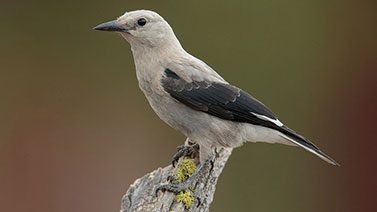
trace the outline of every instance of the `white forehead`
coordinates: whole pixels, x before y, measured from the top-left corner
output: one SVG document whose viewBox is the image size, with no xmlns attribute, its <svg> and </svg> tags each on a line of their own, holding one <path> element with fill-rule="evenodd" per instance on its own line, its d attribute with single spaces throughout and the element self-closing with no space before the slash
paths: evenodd
<svg viewBox="0 0 377 212">
<path fill-rule="evenodd" d="M 136 20 L 140 18 L 145 18 L 151 21 L 160 21 L 164 20 L 159 14 L 153 11 L 147 10 L 137 10 L 135 11 L 125 12 L 124 15 L 121 16 L 117 19 L 122 21 L 127 20 Z"/>
</svg>

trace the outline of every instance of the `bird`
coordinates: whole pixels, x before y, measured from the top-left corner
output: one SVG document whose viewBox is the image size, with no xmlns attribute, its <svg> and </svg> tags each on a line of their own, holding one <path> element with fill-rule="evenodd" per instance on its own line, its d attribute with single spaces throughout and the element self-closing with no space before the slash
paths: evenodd
<svg viewBox="0 0 377 212">
<path fill-rule="evenodd" d="M 272 111 L 261 102 L 245 91 L 229 83 L 206 63 L 188 53 L 181 45 L 172 28 L 165 19 L 156 12 L 148 10 L 136 10 L 125 13 L 116 19 L 99 25 L 93 28 L 96 30 L 118 32 L 130 45 L 134 61 L 139 86 L 155 113 L 167 124 L 187 137 L 187 148 L 182 147 L 173 158 L 173 162 L 183 155 L 198 148 L 200 164 L 204 164 L 212 158 L 217 148 L 228 148 L 232 149 L 240 146 L 246 142 L 258 142 L 277 143 L 301 147 L 333 165 L 339 165 L 336 161 L 327 155 L 311 142 L 282 123 Z"/>
</svg>

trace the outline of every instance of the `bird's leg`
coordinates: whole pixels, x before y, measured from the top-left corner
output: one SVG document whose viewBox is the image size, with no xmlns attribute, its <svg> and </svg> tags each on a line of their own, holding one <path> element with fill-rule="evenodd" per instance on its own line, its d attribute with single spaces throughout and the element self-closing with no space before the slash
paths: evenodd
<svg viewBox="0 0 377 212">
<path fill-rule="evenodd" d="M 178 194 L 179 192 L 187 190 L 202 174 L 205 169 L 208 168 L 212 169 L 213 165 L 213 163 L 211 159 L 208 159 L 201 163 L 200 164 L 192 175 L 184 181 L 179 183 L 175 182 L 172 182 L 168 184 L 159 186 L 156 191 L 156 195 L 160 190 L 163 191 L 168 191 Z"/>
<path fill-rule="evenodd" d="M 174 155 L 172 159 L 172 164 L 174 168 L 175 166 L 181 157 L 187 157 L 194 158 L 199 152 L 199 145 L 195 143 L 191 143 L 188 138 L 184 145 L 179 146 L 177 147 L 177 151 Z"/>
</svg>

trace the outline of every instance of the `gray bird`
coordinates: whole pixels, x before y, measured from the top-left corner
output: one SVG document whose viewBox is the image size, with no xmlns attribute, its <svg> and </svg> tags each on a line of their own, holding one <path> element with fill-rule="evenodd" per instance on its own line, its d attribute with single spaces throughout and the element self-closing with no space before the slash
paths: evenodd
<svg viewBox="0 0 377 212">
<path fill-rule="evenodd" d="M 98 30 L 119 32 L 129 43 L 133 54 L 139 86 L 145 95 L 152 108 L 159 117 L 170 126 L 184 134 L 192 146 L 199 146 L 200 163 L 203 164 L 210 160 L 214 154 L 214 150 L 219 147 L 228 148 L 240 147 L 245 141 L 258 142 L 277 143 L 298 146 L 316 155 L 331 164 L 338 165 L 336 161 L 329 157 L 311 142 L 286 126 L 262 103 L 246 92 L 224 80 L 221 76 L 205 63 L 186 52 L 181 45 L 169 24 L 156 12 L 145 10 L 136 10 L 138 11 L 127 12 L 115 20 L 98 25 L 94 29 Z M 188 152 L 186 148 L 181 148 L 181 153 L 177 153 L 174 160 Z"/>
</svg>

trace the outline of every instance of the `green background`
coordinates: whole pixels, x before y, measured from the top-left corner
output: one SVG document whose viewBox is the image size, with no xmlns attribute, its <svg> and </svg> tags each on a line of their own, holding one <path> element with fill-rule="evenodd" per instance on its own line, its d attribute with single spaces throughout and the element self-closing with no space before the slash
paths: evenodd
<svg viewBox="0 0 377 212">
<path fill-rule="evenodd" d="M 58 212 L 92 211 L 119 211 L 121 197 L 135 179 L 156 168 L 169 164 L 176 146 L 182 144 L 185 138 L 159 120 L 138 88 L 131 51 L 128 44 L 119 35 L 91 30 L 95 25 L 115 18 L 127 11 L 138 9 L 150 9 L 158 12 L 170 23 L 185 49 L 210 65 L 230 82 L 249 92 L 269 106 L 286 124 L 310 139 L 340 163 L 341 167 L 334 167 L 303 150 L 287 146 L 249 143 L 234 151 L 218 183 L 212 210 L 217 212 L 238 211 L 287 211 L 291 212 L 344 211 L 377 211 L 377 141 L 376 137 L 377 101 L 377 12 L 376 1 L 307 0 L 225 1 L 131 1 L 110 0 L 106 1 L 40 0 L 19 1 L 1 0 L 0 15 L 0 211 Z"/>
</svg>

